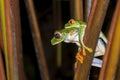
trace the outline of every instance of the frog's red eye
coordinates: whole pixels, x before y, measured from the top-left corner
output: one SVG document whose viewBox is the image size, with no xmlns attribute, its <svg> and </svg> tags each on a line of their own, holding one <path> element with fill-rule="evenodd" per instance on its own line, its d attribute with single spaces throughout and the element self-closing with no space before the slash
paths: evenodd
<svg viewBox="0 0 120 80">
<path fill-rule="evenodd" d="M 55 32 L 54 36 L 56 37 L 54 38 L 60 38 L 61 36 L 62 35 L 58 32 Z"/>
<path fill-rule="evenodd" d="M 71 24 L 73 24 L 75 22 L 74 19 L 70 19 L 69 22 Z"/>
</svg>

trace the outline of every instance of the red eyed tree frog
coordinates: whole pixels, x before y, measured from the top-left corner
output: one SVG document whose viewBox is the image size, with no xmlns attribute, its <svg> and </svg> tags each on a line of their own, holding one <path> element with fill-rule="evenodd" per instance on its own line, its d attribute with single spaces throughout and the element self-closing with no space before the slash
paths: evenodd
<svg viewBox="0 0 120 80">
<path fill-rule="evenodd" d="M 64 29 L 59 30 L 54 33 L 54 37 L 52 38 L 51 43 L 53 45 L 55 45 L 63 41 L 67 43 L 76 43 L 78 47 L 79 47 L 78 52 L 76 55 L 76 59 L 81 63 L 83 63 L 84 57 L 85 55 L 86 57 L 86 53 L 85 49 L 86 50 L 91 53 L 93 52 L 93 50 L 85 45 L 83 42 L 83 38 L 85 33 L 86 25 L 86 23 L 82 21 L 71 19 L 68 21 L 69 22 L 65 24 Z M 104 41 L 106 43 L 107 43 L 107 39 L 105 37 L 102 33 L 101 31 L 99 38 L 95 53 L 94 57 L 95 56 L 97 56 L 104 55 L 105 49 Z M 82 53 L 81 55 L 79 51 L 82 51 Z"/>
</svg>

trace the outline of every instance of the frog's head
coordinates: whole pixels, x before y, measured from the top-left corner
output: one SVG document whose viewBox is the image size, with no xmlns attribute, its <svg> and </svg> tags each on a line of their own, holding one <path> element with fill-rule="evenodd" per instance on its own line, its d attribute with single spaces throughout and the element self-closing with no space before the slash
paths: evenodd
<svg viewBox="0 0 120 80">
<path fill-rule="evenodd" d="M 82 21 L 71 19 L 68 21 L 69 22 L 65 24 L 65 28 L 72 28 L 73 27 L 78 28 L 83 25 L 86 25 L 86 23 Z"/>
<path fill-rule="evenodd" d="M 55 45 L 61 42 L 66 38 L 67 34 L 64 28 L 63 30 L 57 31 L 54 33 L 54 37 L 52 38 L 51 43 L 53 45 Z"/>
</svg>

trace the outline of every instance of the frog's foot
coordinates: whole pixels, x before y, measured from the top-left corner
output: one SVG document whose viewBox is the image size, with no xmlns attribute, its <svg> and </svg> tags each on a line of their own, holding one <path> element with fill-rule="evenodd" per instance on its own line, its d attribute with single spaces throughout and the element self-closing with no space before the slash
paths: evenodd
<svg viewBox="0 0 120 80">
<path fill-rule="evenodd" d="M 94 52 L 93 51 L 93 49 L 85 46 L 82 47 L 83 49 L 83 52 L 85 52 L 84 48 L 85 49 L 90 53 Z"/>
<path fill-rule="evenodd" d="M 84 60 L 83 56 L 79 54 L 79 51 L 76 55 L 76 59 L 81 63 L 83 63 L 83 59 Z"/>
</svg>

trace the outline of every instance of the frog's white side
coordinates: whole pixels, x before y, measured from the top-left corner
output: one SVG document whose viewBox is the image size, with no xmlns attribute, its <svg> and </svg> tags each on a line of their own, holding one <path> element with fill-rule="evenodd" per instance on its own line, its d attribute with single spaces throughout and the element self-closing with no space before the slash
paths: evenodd
<svg viewBox="0 0 120 80">
<path fill-rule="evenodd" d="M 104 40 L 102 36 L 104 35 L 101 33 L 100 34 L 97 45 L 95 52 L 95 55 L 93 56 L 97 57 L 103 55 L 104 55 L 105 51 L 105 44 L 103 43 L 107 43 L 107 40 L 105 38 Z M 65 44 L 66 43 L 74 43 L 78 46 L 81 47 L 80 42 L 79 44 L 78 31 L 75 31 L 72 36 L 69 32 L 68 36 L 64 39 Z M 106 42 L 104 42 L 100 39 L 102 39 Z M 84 35 L 83 34 L 83 36 L 84 36 Z M 79 49 L 80 49 L 80 48 L 79 47 Z"/>
<path fill-rule="evenodd" d="M 101 32 L 100 34 L 96 48 L 94 56 L 95 57 L 101 56 L 105 54 L 105 43 L 107 43 L 107 39 L 102 36 L 104 36 Z M 69 32 L 68 36 L 64 39 L 65 44 L 66 43 L 74 43 L 79 47 L 78 51 L 79 50 L 81 46 L 79 42 L 78 33 L 78 31 L 75 31 L 72 36 Z M 97 58 L 93 58 L 92 66 L 101 67 L 102 67 L 102 60 L 101 60 Z M 84 35 L 83 34 L 83 36 L 84 36 Z M 104 40 L 101 40 L 102 39 Z M 104 42 L 103 43 L 103 41 L 104 41 Z"/>
</svg>

